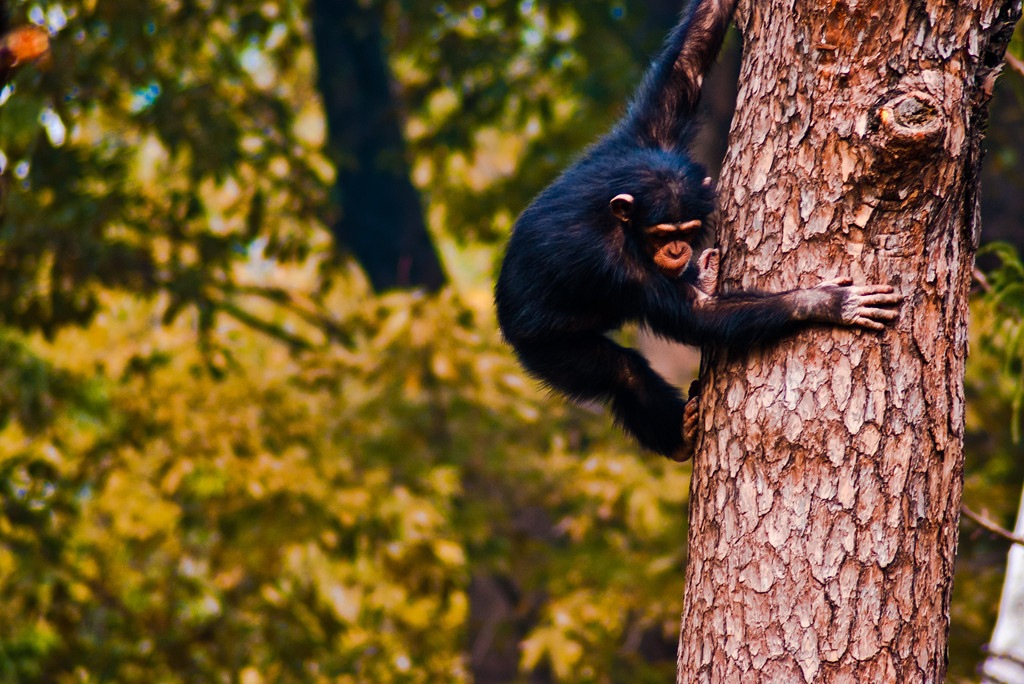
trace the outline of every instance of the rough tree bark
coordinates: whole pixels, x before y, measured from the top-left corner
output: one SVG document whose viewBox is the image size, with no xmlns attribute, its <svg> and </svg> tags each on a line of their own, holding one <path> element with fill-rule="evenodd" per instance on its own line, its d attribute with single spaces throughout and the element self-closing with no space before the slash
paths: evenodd
<svg viewBox="0 0 1024 684">
<path fill-rule="evenodd" d="M 942 682 L 945 671 L 949 605 L 961 494 L 964 362 L 967 350 L 967 299 L 978 232 L 978 168 L 987 101 L 1021 4 L 1018 0 L 742 0 L 738 18 L 746 42 L 737 109 L 721 187 L 722 286 L 784 290 L 846 275 L 863 282 L 893 284 L 906 298 L 895 328 L 880 335 L 846 329 L 813 329 L 766 349 L 739 355 L 708 349 L 701 407 L 704 436 L 694 464 L 690 501 L 689 560 L 679 654 L 678 682 Z"/>
</svg>

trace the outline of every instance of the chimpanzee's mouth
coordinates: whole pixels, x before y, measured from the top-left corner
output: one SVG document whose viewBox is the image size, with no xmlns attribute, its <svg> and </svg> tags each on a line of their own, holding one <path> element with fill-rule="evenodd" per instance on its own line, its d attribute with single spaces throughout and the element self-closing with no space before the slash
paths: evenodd
<svg viewBox="0 0 1024 684">
<path fill-rule="evenodd" d="M 685 269 L 692 255 L 692 248 L 688 241 L 701 225 L 701 220 L 695 220 L 680 224 L 659 224 L 648 229 L 648 238 L 650 242 L 652 255 L 655 264 L 662 273 L 671 278 L 679 277 Z"/>
</svg>

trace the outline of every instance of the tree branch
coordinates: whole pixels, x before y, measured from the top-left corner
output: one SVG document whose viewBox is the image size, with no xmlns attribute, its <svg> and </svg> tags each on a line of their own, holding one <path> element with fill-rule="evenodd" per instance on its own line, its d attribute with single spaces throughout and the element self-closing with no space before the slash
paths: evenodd
<svg viewBox="0 0 1024 684">
<path fill-rule="evenodd" d="M 961 507 L 961 512 L 979 526 L 998 536 L 1002 537 L 1011 542 L 1019 545 L 1024 546 L 1024 538 L 1004 528 L 993 521 L 973 511 L 965 505 Z"/>
<path fill-rule="evenodd" d="M 246 311 L 232 302 L 226 301 L 215 302 L 216 310 L 233 318 L 241 323 L 287 344 L 297 350 L 307 351 L 317 346 L 298 335 L 289 332 L 282 327 L 264 320 Z"/>
<path fill-rule="evenodd" d="M 258 285 L 241 285 L 225 281 L 217 281 L 216 285 L 225 297 L 239 296 L 252 296 L 268 301 L 297 316 L 310 325 L 320 330 L 330 338 L 350 347 L 353 343 L 352 336 L 343 330 L 320 305 L 307 297 L 291 292 L 279 287 Z"/>
<path fill-rule="evenodd" d="M 1018 58 L 1007 50 L 1005 57 L 1007 63 L 1010 67 L 1024 77 L 1024 61 Z"/>
<path fill-rule="evenodd" d="M 973 274 L 974 279 L 985 293 L 989 293 L 992 291 L 992 287 L 986 275 L 979 269 L 974 269 Z"/>
</svg>

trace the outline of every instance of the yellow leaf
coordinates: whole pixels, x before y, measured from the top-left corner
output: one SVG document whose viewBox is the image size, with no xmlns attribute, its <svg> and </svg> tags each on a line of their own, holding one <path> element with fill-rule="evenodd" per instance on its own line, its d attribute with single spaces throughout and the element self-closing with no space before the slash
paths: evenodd
<svg viewBox="0 0 1024 684">
<path fill-rule="evenodd" d="M 452 566 L 461 566 L 465 564 L 466 560 L 464 552 L 461 546 L 453 542 L 445 540 L 436 540 L 433 545 L 434 555 L 441 561 L 447 565 Z"/>
<path fill-rule="evenodd" d="M 250 667 L 244 669 L 240 674 L 240 680 L 241 684 L 263 684 L 263 679 L 259 672 L 254 668 Z"/>
</svg>

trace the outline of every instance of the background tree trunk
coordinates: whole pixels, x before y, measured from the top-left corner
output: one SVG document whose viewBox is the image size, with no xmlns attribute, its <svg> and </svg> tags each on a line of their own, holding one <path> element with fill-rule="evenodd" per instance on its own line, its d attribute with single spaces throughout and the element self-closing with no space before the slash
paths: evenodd
<svg viewBox="0 0 1024 684">
<path fill-rule="evenodd" d="M 398 103 L 392 91 L 392 80 L 385 56 L 377 8 L 352 0 L 313 0 L 314 38 L 319 74 L 318 84 L 323 99 L 329 134 L 329 146 L 337 166 L 336 187 L 343 217 L 331 228 L 339 248 L 350 250 L 378 292 L 397 287 L 424 287 L 433 291 L 444 284 L 445 277 L 425 223 L 419 195 L 412 182 Z"/>
<path fill-rule="evenodd" d="M 963 464 L 963 381 L 967 334 L 967 299 L 977 238 L 980 144 L 987 100 L 1021 4 L 1015 0 L 825 2 L 821 0 L 740 2 L 745 49 L 733 135 L 721 186 L 724 287 L 791 289 L 846 275 L 862 282 L 893 284 L 906 297 L 897 326 L 882 335 L 844 329 L 816 329 L 744 356 L 709 349 L 702 398 L 703 443 L 695 460 L 690 500 L 689 560 L 679 656 L 679 682 L 778 681 L 942 682 Z"/>
<path fill-rule="evenodd" d="M 1012 544 L 1009 552 L 998 617 L 989 646 L 989 654 L 983 666 L 984 682 L 995 684 L 1024 684 L 1024 546 Z M 1014 534 L 1019 537 L 1024 536 L 1024 495 L 1022 495 L 1014 530 Z"/>
</svg>

